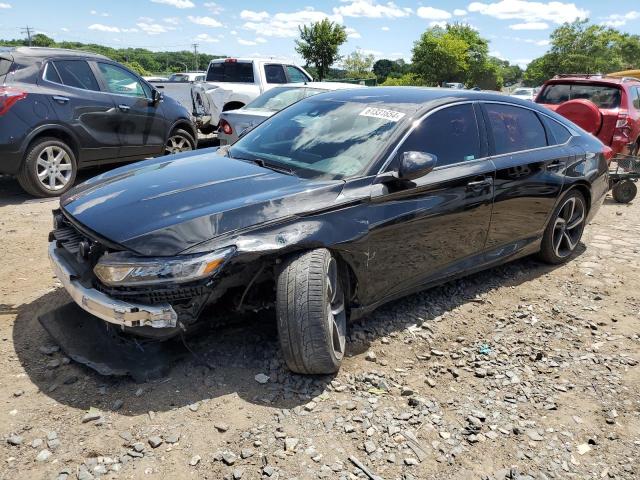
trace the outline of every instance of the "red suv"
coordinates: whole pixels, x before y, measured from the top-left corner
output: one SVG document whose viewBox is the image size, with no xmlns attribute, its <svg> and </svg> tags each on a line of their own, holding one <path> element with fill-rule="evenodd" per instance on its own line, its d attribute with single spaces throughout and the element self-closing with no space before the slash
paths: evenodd
<svg viewBox="0 0 640 480">
<path fill-rule="evenodd" d="M 546 82 L 534 101 L 564 116 L 598 138 L 613 150 L 612 155 L 623 154 L 640 155 L 640 79 L 629 77 L 610 77 L 599 75 L 573 75 L 559 75 Z"/>
</svg>

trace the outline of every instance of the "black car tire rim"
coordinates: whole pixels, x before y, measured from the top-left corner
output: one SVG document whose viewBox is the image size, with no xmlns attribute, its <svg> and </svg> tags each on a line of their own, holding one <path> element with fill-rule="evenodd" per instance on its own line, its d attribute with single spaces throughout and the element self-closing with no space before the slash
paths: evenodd
<svg viewBox="0 0 640 480">
<path fill-rule="evenodd" d="M 191 151 L 193 148 L 189 140 L 181 135 L 172 135 L 168 140 L 165 149 L 165 154 L 173 154 L 187 151 Z"/>
<path fill-rule="evenodd" d="M 572 196 L 567 199 L 559 210 L 555 221 L 552 238 L 552 242 L 554 253 L 560 258 L 564 258 L 572 254 L 580 240 L 585 220 L 585 208 L 584 203 L 580 197 Z"/>
<path fill-rule="evenodd" d="M 343 357 L 345 352 L 346 338 L 346 316 L 343 291 L 338 276 L 338 268 L 336 260 L 331 257 L 327 270 L 327 294 L 328 298 L 327 307 L 327 318 L 334 356 L 340 361 Z"/>
<path fill-rule="evenodd" d="M 36 163 L 36 173 L 39 183 L 47 190 L 52 191 L 56 191 L 64 189 L 71 179 L 73 171 L 73 163 L 67 151 L 60 147 L 55 145 L 44 148 L 37 158 Z"/>
</svg>

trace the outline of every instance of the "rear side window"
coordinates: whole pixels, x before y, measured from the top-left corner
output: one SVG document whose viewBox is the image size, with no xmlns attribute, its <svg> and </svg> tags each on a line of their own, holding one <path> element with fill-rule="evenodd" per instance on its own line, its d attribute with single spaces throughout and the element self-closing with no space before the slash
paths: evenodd
<svg viewBox="0 0 640 480">
<path fill-rule="evenodd" d="M 287 79 L 282 65 L 266 64 L 268 65 L 264 65 L 265 75 L 267 83 L 276 84 L 282 84 L 287 83 Z"/>
<path fill-rule="evenodd" d="M 620 107 L 621 95 L 619 88 L 612 86 L 595 84 L 573 83 L 554 83 L 546 86 L 540 96 L 537 103 L 556 105 L 570 100 L 581 99 L 585 99 L 592 102 L 602 109 L 612 109 Z"/>
<path fill-rule="evenodd" d="M 241 62 L 218 62 L 211 64 L 208 70 L 206 80 L 210 82 L 253 83 L 254 83 L 254 78 L 253 63 Z"/>
<path fill-rule="evenodd" d="M 544 118 L 545 123 L 553 138 L 549 139 L 549 144 L 560 145 L 565 143 L 571 138 L 572 134 L 569 130 L 558 122 L 549 118 Z M 554 138 L 556 140 L 552 142 Z"/>
<path fill-rule="evenodd" d="M 45 68 L 45 70 L 44 79 L 51 82 L 55 83 L 62 84 L 62 81 L 55 67 L 51 61 L 50 64 L 49 62 Z"/>
<path fill-rule="evenodd" d="M 500 104 L 484 104 L 488 115 L 490 125 L 492 129 L 496 155 L 504 154 L 538 148 L 547 146 L 546 134 L 543 126 L 536 113 L 530 110 L 518 107 Z"/>
<path fill-rule="evenodd" d="M 86 61 L 80 60 L 61 60 L 52 62 L 55 66 L 60 79 L 64 85 L 87 90 L 98 91 L 100 90 L 96 79 L 91 69 Z"/>
<path fill-rule="evenodd" d="M 287 71 L 289 78 L 290 83 L 302 83 L 310 81 L 299 68 L 292 66 L 287 66 Z"/>
<path fill-rule="evenodd" d="M 414 129 L 402 146 L 401 152 L 416 151 L 428 153 L 437 156 L 437 166 L 441 166 L 474 160 L 481 157 L 481 143 L 475 113 L 472 104 L 465 104 L 446 108 L 434 113 L 423 120 L 419 126 Z"/>
<path fill-rule="evenodd" d="M 634 106 L 635 108 L 640 110 L 640 87 L 637 87 L 633 90 L 635 91 L 635 95 L 633 101 Z"/>
</svg>

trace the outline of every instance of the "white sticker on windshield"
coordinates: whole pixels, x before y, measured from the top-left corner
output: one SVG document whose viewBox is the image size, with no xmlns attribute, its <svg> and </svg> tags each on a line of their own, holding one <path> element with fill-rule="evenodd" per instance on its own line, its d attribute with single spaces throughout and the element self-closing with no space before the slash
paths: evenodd
<svg viewBox="0 0 640 480">
<path fill-rule="evenodd" d="M 371 107 L 367 107 L 358 115 L 378 118 L 383 119 L 394 122 L 397 122 L 402 119 L 405 115 L 405 113 L 395 111 L 386 109 Z"/>
</svg>

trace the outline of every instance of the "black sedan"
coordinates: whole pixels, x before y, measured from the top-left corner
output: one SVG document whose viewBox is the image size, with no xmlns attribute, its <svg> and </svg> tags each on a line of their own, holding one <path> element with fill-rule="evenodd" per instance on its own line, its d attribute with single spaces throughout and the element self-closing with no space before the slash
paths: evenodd
<svg viewBox="0 0 640 480">
<path fill-rule="evenodd" d="M 75 301 L 85 310 L 130 334 L 166 339 L 237 312 L 275 306 L 281 347 L 290 369 L 303 373 L 329 373 L 337 371 L 344 356 L 346 321 L 366 315 L 381 304 L 435 284 L 531 254 L 556 265 L 574 256 L 584 228 L 601 205 L 608 188 L 607 168 L 610 151 L 603 144 L 562 117 L 532 103 L 495 94 L 459 90 L 385 87 L 326 93 L 300 101 L 265 121 L 232 146 L 146 161 L 102 174 L 65 194 L 56 213 L 49 251 L 56 274 Z"/>
</svg>

